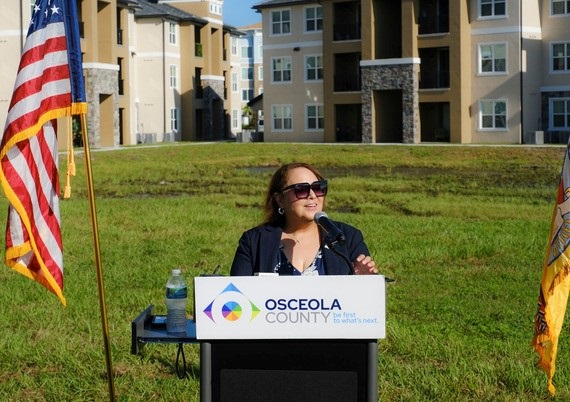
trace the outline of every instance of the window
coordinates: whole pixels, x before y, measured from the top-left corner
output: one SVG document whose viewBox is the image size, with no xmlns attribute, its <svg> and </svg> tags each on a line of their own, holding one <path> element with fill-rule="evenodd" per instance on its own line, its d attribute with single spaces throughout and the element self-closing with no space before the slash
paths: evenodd
<svg viewBox="0 0 570 402">
<path fill-rule="evenodd" d="M 273 130 L 278 131 L 292 131 L 292 105 L 276 105 L 272 107 L 272 118 Z"/>
<path fill-rule="evenodd" d="M 169 22 L 169 43 L 171 44 L 175 44 L 177 43 L 177 39 L 176 24 L 171 22 L 170 24 Z"/>
<path fill-rule="evenodd" d="M 242 80 L 252 80 L 253 78 L 253 68 L 243 68 L 241 69 L 242 73 Z"/>
<path fill-rule="evenodd" d="M 324 130 L 324 109 L 323 105 L 306 105 L 306 126 L 307 130 Z"/>
<path fill-rule="evenodd" d="M 239 110 L 237 109 L 233 109 L 232 112 L 232 128 L 239 128 Z"/>
<path fill-rule="evenodd" d="M 570 12 L 570 1 L 566 0 L 552 0 L 551 5 L 551 14 L 554 15 L 558 15 L 569 14 Z"/>
<path fill-rule="evenodd" d="M 178 130 L 178 120 L 179 112 L 177 108 L 171 108 L 170 111 L 170 128 L 171 132 L 177 132 Z"/>
<path fill-rule="evenodd" d="M 312 56 L 305 56 L 305 79 L 308 81 L 319 80 L 323 80 L 323 70 L 322 55 L 316 55 Z"/>
<path fill-rule="evenodd" d="M 232 73 L 232 91 L 233 93 L 237 93 L 239 90 L 238 78 L 238 74 L 236 73 Z"/>
<path fill-rule="evenodd" d="M 271 35 L 277 35 L 290 34 L 290 10 L 280 10 L 278 11 L 271 11 Z"/>
<path fill-rule="evenodd" d="M 263 81 L 263 67 L 261 64 L 258 68 L 258 79 L 259 81 Z"/>
<path fill-rule="evenodd" d="M 177 77 L 178 73 L 177 72 L 178 70 L 177 65 L 170 65 L 170 78 L 169 76 L 170 86 L 172 88 L 177 88 Z"/>
<path fill-rule="evenodd" d="M 505 100 L 482 100 L 479 105 L 480 115 L 480 120 L 479 124 L 481 129 L 487 130 L 500 129 L 507 129 L 507 104 Z"/>
<path fill-rule="evenodd" d="M 243 46 L 241 49 L 241 57 L 244 58 L 252 58 L 253 56 L 253 51 L 252 47 L 247 46 Z"/>
<path fill-rule="evenodd" d="M 283 57 L 281 58 L 274 58 L 271 60 L 272 70 L 272 82 L 291 82 L 291 72 L 292 66 L 291 61 L 291 57 Z"/>
<path fill-rule="evenodd" d="M 232 37 L 231 40 L 231 54 L 237 56 L 237 39 L 236 37 Z"/>
<path fill-rule="evenodd" d="M 314 7 L 309 7 L 305 8 L 305 32 L 313 32 L 322 31 L 323 18 L 322 9 L 321 5 Z"/>
<path fill-rule="evenodd" d="M 551 45 L 552 59 L 551 57 L 552 67 L 552 71 L 566 71 L 570 70 L 570 41 L 565 43 L 554 43 Z"/>
<path fill-rule="evenodd" d="M 248 101 L 252 99 L 253 97 L 253 93 L 254 93 L 253 89 L 243 89 L 242 92 L 242 101 Z"/>
<path fill-rule="evenodd" d="M 217 4 L 214 4 L 210 3 L 209 7 L 210 13 L 218 15 L 222 15 L 222 6 Z"/>
<path fill-rule="evenodd" d="M 480 0 L 480 17 L 487 17 L 506 16 L 506 0 Z"/>
<path fill-rule="evenodd" d="M 550 122 L 551 120 L 550 128 L 556 130 L 564 129 L 566 130 L 570 129 L 570 98 L 559 98 L 555 99 L 550 99 Z"/>
<path fill-rule="evenodd" d="M 485 74 L 490 73 L 502 73 L 506 72 L 506 56 L 507 48 L 505 43 L 498 44 L 485 44 L 479 45 L 479 58 L 480 62 L 479 67 L 479 73 Z"/>
</svg>

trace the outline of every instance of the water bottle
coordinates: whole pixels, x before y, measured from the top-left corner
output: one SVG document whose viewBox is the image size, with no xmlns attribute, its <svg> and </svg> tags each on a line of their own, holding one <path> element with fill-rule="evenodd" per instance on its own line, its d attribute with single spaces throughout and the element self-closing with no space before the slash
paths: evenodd
<svg viewBox="0 0 570 402">
<path fill-rule="evenodd" d="M 187 293 L 187 286 L 184 280 L 180 274 L 180 269 L 173 269 L 171 275 L 166 284 L 166 295 L 167 317 L 166 325 L 168 334 L 186 334 L 186 324 L 187 320 L 186 315 Z"/>
</svg>

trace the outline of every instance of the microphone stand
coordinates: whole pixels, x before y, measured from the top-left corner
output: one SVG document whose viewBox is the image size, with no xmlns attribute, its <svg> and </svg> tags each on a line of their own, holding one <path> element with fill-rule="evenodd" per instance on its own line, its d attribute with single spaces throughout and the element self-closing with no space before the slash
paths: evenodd
<svg viewBox="0 0 570 402">
<path fill-rule="evenodd" d="M 336 249 L 337 244 L 338 245 L 342 243 L 337 239 L 331 239 L 329 236 L 325 236 L 324 240 L 326 245 L 328 245 L 330 250 L 346 262 L 346 263 L 349 268 L 349 274 L 351 275 L 355 275 L 355 273 L 353 265 L 346 255 Z"/>
</svg>

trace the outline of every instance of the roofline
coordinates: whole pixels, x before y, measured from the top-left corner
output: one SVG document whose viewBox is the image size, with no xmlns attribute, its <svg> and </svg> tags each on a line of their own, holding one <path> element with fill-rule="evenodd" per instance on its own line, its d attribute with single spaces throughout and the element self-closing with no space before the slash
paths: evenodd
<svg viewBox="0 0 570 402">
<path fill-rule="evenodd" d="M 258 12 L 260 12 L 261 9 L 279 7 L 293 5 L 304 4 L 317 3 L 321 3 L 321 1 L 319 0 L 295 0 L 291 1 L 283 0 L 285 1 L 277 2 L 272 2 L 270 1 L 263 3 L 256 4 L 250 7 Z"/>
</svg>

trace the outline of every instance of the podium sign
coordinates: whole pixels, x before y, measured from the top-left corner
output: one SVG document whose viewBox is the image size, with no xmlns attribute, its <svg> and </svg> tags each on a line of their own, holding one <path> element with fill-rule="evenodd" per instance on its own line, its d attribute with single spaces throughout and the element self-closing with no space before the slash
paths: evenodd
<svg viewBox="0 0 570 402">
<path fill-rule="evenodd" d="M 385 281 L 383 276 L 377 275 L 353 276 L 322 276 L 308 277 L 286 276 L 232 277 L 194 277 L 196 335 L 198 339 L 374 339 L 385 338 Z"/>
</svg>

